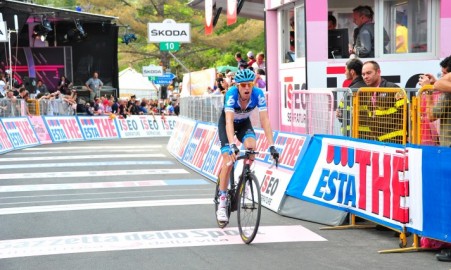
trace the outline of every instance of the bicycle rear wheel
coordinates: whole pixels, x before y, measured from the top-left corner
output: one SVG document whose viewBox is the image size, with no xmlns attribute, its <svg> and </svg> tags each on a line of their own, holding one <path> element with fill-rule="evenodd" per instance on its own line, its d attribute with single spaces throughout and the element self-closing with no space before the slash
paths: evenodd
<svg viewBox="0 0 451 270">
<path fill-rule="evenodd" d="M 220 182 L 219 177 L 216 183 L 216 184 L 214 199 L 215 209 L 215 218 L 217 222 L 219 228 L 223 228 L 229 223 L 217 220 L 216 215 L 219 205 L 219 194 L 220 188 L 219 190 Z M 229 219 L 230 219 L 230 211 L 231 213 L 230 205 L 230 201 L 229 199 L 227 210 L 227 214 Z"/>
<path fill-rule="evenodd" d="M 260 221 L 261 213 L 261 193 L 259 184 L 257 179 L 255 175 L 251 173 L 242 183 L 239 189 L 237 214 L 238 218 L 238 226 L 241 238 L 246 244 L 250 244 L 254 239 L 257 233 Z"/>
</svg>

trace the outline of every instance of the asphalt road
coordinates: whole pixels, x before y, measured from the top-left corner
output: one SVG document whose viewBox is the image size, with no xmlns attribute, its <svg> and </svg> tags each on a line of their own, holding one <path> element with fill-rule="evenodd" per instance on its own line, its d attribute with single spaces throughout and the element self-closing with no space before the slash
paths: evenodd
<svg viewBox="0 0 451 270">
<path fill-rule="evenodd" d="M 398 248 L 398 240 L 391 231 L 363 230 L 319 230 L 323 225 L 281 216 L 267 209 L 263 209 L 261 227 L 254 243 L 250 245 L 243 244 L 237 235 L 236 215 L 232 214 L 231 224 L 223 230 L 216 227 L 212 198 L 215 184 L 180 164 L 166 150 L 167 138 L 119 140 L 82 142 L 46 145 L 0 155 L 0 270 L 17 269 L 59 269 L 94 269 L 98 270 L 129 269 L 451 269 L 451 263 L 437 262 L 433 252 L 421 252 L 378 254 L 379 250 Z"/>
</svg>

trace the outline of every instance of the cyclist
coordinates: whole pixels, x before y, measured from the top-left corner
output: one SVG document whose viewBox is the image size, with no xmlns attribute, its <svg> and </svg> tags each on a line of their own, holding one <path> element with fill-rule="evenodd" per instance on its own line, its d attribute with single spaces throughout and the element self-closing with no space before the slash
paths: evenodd
<svg viewBox="0 0 451 270">
<path fill-rule="evenodd" d="M 236 132 L 237 139 L 244 144 L 246 149 L 256 149 L 256 137 L 249 118 L 251 111 L 258 107 L 261 125 L 265 133 L 265 135 L 270 145 L 269 151 L 274 159 L 278 159 L 279 154 L 273 145 L 274 144 L 272 132 L 267 111 L 267 106 L 265 96 L 262 90 L 252 85 L 255 78 L 255 73 L 249 69 L 244 69 L 237 72 L 235 76 L 236 85 L 229 88 L 225 95 L 224 102 L 224 107 L 218 122 L 218 133 L 221 144 L 221 151 L 223 159 L 221 170 L 219 174 L 220 186 L 220 195 L 219 206 L 216 214 L 219 222 L 228 222 L 227 207 L 227 191 L 231 170 L 237 154 L 240 151 L 234 143 L 234 137 Z"/>
</svg>

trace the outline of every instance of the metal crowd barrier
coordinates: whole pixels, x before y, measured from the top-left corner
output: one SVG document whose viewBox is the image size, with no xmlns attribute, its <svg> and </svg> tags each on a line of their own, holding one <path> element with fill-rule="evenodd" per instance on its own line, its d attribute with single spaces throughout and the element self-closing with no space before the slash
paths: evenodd
<svg viewBox="0 0 451 270">
<path fill-rule="evenodd" d="M 429 86 L 422 87 L 419 91 L 413 102 L 415 105 L 416 109 L 413 114 L 416 117 L 413 117 L 415 130 L 414 143 L 422 145 L 443 146 L 447 147 L 451 146 L 451 93 L 449 93 L 434 91 L 432 85 L 427 85 Z"/>
<path fill-rule="evenodd" d="M 223 109 L 224 97 L 223 95 L 210 95 L 206 96 L 195 96 L 181 97 L 179 102 L 180 110 L 180 116 L 199 121 L 213 123 L 217 123 Z M 258 110 L 254 110 L 251 114 L 250 118 L 252 123 L 253 127 L 261 127 L 259 119 Z"/>
<path fill-rule="evenodd" d="M 0 99 L 0 117 L 11 117 L 26 116 L 26 105 L 25 100 L 16 98 L 12 99 L 7 98 L 4 98 Z"/>
<path fill-rule="evenodd" d="M 76 114 L 76 112 L 72 106 L 68 103 L 59 98 L 57 99 L 43 99 L 39 100 L 37 108 L 38 108 L 39 115 L 47 115 L 51 116 L 58 115 L 72 115 Z"/>
</svg>

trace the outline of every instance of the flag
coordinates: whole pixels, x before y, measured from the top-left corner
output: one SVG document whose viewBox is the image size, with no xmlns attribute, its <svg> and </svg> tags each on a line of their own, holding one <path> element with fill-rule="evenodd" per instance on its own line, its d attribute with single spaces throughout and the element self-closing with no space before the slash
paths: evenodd
<svg viewBox="0 0 451 270">
<path fill-rule="evenodd" d="M 231 25 L 237 22 L 237 0 L 227 0 L 227 25 Z"/>
<path fill-rule="evenodd" d="M 212 34 L 213 32 L 213 0 L 205 0 L 205 34 L 208 35 Z"/>
</svg>

